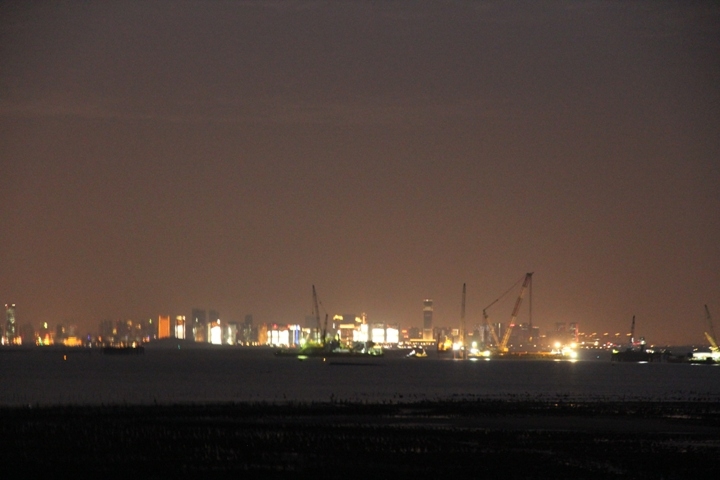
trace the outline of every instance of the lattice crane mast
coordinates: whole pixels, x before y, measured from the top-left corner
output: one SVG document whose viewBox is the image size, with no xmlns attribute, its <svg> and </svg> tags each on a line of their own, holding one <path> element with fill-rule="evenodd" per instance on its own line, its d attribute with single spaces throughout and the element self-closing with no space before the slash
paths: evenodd
<svg viewBox="0 0 720 480">
<path fill-rule="evenodd" d="M 708 331 L 704 332 L 706 337 L 710 343 L 712 352 L 720 352 L 720 348 L 719 348 L 717 343 L 716 338 L 714 331 L 711 317 L 710 312 L 707 305 L 705 305 L 706 318 L 708 325 Z"/>
<path fill-rule="evenodd" d="M 318 303 L 318 299 L 316 291 L 314 284 L 312 287 L 313 301 L 314 313 L 316 321 L 317 334 L 319 343 L 324 345 L 325 341 L 321 328 L 320 316 Z"/>
<path fill-rule="evenodd" d="M 484 326 L 490 331 L 491 335 L 494 345 L 499 346 L 500 342 L 494 327 L 487 321 L 489 317 L 486 310 L 496 303 L 501 298 L 498 298 L 486 307 L 483 310 L 483 318 Z"/>
<path fill-rule="evenodd" d="M 464 349 L 465 345 L 466 333 L 465 317 L 466 295 L 466 284 L 464 283 L 463 285 L 461 307 L 461 318 L 460 339 L 460 343 Z"/>
<path fill-rule="evenodd" d="M 516 287 L 520 280 L 519 280 L 499 297 L 488 305 L 483 310 L 483 319 L 484 325 L 490 332 L 496 350 L 503 352 L 508 352 L 507 343 L 509 340 L 512 328 L 516 319 L 525 291 L 528 287 L 533 273 L 526 273 L 520 294 L 517 300 L 511 316 L 510 324 L 504 335 L 502 340 L 500 340 L 494 327 L 489 323 L 487 310 L 496 303 L 507 295 L 510 291 Z"/>
<path fill-rule="evenodd" d="M 516 301 L 509 324 L 499 345 L 499 351 L 507 353 L 508 349 L 507 345 L 516 321 L 520 306 L 522 302 L 525 293 L 529 285 L 530 285 L 533 273 L 531 272 L 526 274 L 520 293 Z"/>
</svg>

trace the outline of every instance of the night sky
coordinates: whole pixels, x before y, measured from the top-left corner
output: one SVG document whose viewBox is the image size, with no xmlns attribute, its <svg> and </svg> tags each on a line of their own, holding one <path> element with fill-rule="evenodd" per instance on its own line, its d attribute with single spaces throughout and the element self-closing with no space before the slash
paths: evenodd
<svg viewBox="0 0 720 480">
<path fill-rule="evenodd" d="M 483 309 L 532 271 L 532 321 L 546 332 L 558 322 L 579 322 L 581 332 L 627 332 L 634 314 L 637 333 L 656 343 L 703 343 L 706 303 L 720 326 L 720 5 L 713 1 L 556 1 L 552 2 L 402 1 L 229 1 L 3 2 L 0 7 L 0 303 L 16 303 L 18 323 L 76 324 L 84 331 L 97 331 L 98 321 L 188 315 L 193 307 L 219 310 L 221 319 L 237 322 L 252 313 L 256 322 L 299 323 L 312 313 L 312 284 L 328 314 L 366 312 L 369 321 L 421 327 L 423 298 L 435 301 L 435 325 L 459 326 L 463 282 L 467 284 L 467 324 L 481 323 Z M 507 322 L 520 285 L 487 311 L 493 320 Z M 529 320 L 527 296 L 519 320 Z"/>
</svg>

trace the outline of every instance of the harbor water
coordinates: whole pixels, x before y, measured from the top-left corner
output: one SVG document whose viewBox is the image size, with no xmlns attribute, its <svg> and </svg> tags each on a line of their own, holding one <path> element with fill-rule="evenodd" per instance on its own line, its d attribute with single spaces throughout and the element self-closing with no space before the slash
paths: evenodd
<svg viewBox="0 0 720 480">
<path fill-rule="evenodd" d="M 720 366 L 666 363 L 614 363 L 606 356 L 579 361 L 485 360 L 470 361 L 432 355 L 424 359 L 409 359 L 401 352 L 389 352 L 381 358 L 311 358 L 301 361 L 293 357 L 276 357 L 269 348 L 148 349 L 142 355 L 104 355 L 96 350 L 73 353 L 39 348 L 0 354 L 0 406 L 38 405 L 191 404 L 214 402 L 326 402 L 332 401 L 379 402 L 467 399 L 562 400 L 687 400 L 720 401 Z"/>
</svg>

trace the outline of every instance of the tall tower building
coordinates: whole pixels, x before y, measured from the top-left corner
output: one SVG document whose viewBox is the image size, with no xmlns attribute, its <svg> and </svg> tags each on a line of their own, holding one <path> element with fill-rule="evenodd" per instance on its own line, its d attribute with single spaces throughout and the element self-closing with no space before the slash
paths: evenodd
<svg viewBox="0 0 720 480">
<path fill-rule="evenodd" d="M 423 310 L 423 340 L 432 340 L 433 338 L 433 301 L 432 299 L 425 299 L 423 303 L 424 307 Z"/>
<path fill-rule="evenodd" d="M 17 343 L 19 339 L 17 327 L 16 318 L 15 312 L 16 308 L 15 304 L 5 304 L 6 314 L 5 336 L 8 344 L 13 344 Z"/>
<path fill-rule="evenodd" d="M 191 320 L 190 319 L 191 324 L 187 327 L 193 330 L 191 330 L 193 338 L 196 342 L 206 342 L 206 336 L 207 312 L 202 309 L 196 308 L 192 309 Z"/>
<path fill-rule="evenodd" d="M 186 328 L 185 323 L 186 317 L 183 315 L 178 315 L 175 319 L 175 338 L 184 340 L 186 337 Z"/>
<path fill-rule="evenodd" d="M 160 315 L 158 319 L 158 339 L 162 338 L 166 338 L 170 337 L 171 332 L 170 319 L 169 315 L 166 316 Z"/>
<path fill-rule="evenodd" d="M 222 331 L 225 326 L 226 321 L 221 325 L 219 311 L 210 309 L 208 312 L 207 335 L 206 342 L 213 343 L 222 344 Z M 216 339 L 213 339 L 213 335 L 215 335 Z M 217 333 L 219 328 L 219 333 Z M 218 338 L 218 334 L 219 336 L 219 341 Z"/>
</svg>

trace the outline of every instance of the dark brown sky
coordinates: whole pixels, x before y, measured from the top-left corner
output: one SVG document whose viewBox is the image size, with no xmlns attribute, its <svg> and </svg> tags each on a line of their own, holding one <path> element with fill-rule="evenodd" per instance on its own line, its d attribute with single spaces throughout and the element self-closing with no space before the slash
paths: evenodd
<svg viewBox="0 0 720 480">
<path fill-rule="evenodd" d="M 627 331 L 635 314 L 639 332 L 653 342 L 703 342 L 704 303 L 720 318 L 720 7 L 717 2 L 664 2 L 297 1 L 117 2 L 4 2 L 0 8 L 0 301 L 17 303 L 19 323 L 66 322 L 94 331 L 99 320 L 189 314 L 192 307 L 216 308 L 227 321 L 254 314 L 256 321 L 297 322 L 310 313 L 312 284 L 329 313 L 367 313 L 369 320 L 420 326 L 423 298 L 434 298 L 437 325 L 458 325 L 462 284 L 467 282 L 467 321 L 480 322 L 481 309 L 533 270 L 533 321 L 545 330 L 558 321 L 579 321 L 584 332 Z M 515 294 L 489 311 L 500 322 L 509 318 Z"/>
</svg>

